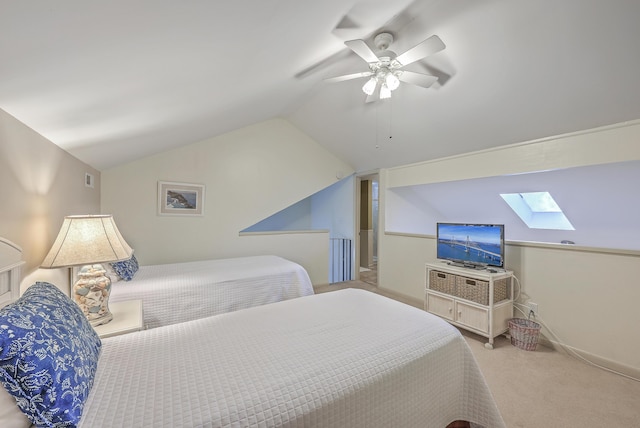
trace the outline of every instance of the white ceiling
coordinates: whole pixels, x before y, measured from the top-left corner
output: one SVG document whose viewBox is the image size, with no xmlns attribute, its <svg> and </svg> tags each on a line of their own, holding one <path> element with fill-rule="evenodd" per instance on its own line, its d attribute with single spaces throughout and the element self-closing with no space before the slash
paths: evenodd
<svg viewBox="0 0 640 428">
<path fill-rule="evenodd" d="M 91 2 L 78 0 L 36 1 L 0 0 L 0 107 L 75 156 L 101 170 L 274 117 L 284 117 L 357 170 L 366 171 L 503 145 L 640 118 L 640 1 L 634 0 L 420 0 L 416 1 L 346 0 L 236 0 L 232 1 L 118 0 Z M 365 62 L 346 48 L 343 41 L 359 38 L 369 41 L 381 30 L 391 31 L 396 39 L 391 48 L 399 54 L 435 33 L 448 45 L 445 50 L 407 68 L 437 75 L 441 79 L 430 90 L 403 84 L 388 101 L 365 104 L 361 80 L 333 83 L 322 82 L 324 78 L 366 70 Z"/>
</svg>

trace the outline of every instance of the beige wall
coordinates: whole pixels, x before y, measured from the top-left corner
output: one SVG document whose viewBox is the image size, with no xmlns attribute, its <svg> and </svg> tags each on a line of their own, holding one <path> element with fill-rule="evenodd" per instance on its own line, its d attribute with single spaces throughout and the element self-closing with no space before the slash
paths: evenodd
<svg viewBox="0 0 640 428">
<path fill-rule="evenodd" d="M 633 326 L 640 325 L 640 312 L 636 309 L 640 298 L 638 282 L 640 275 L 640 253 L 632 251 L 612 251 L 563 246 L 510 243 L 506 249 L 507 268 L 514 270 L 522 285 L 523 298 L 538 303 L 541 320 L 559 337 L 554 339 L 549 331 L 545 332 L 550 340 L 557 340 L 598 362 L 636 376 L 640 376 L 640 341 L 634 339 Z M 640 122 L 630 122 L 619 125 L 474 153 L 382 171 L 380 185 L 381 224 L 384 225 L 384 194 L 386 188 L 499 175 L 640 159 Z M 379 238 L 379 282 L 381 287 L 420 299 L 424 298 L 425 262 L 436 258 L 434 237 L 402 235 L 390 231 Z"/>
<path fill-rule="evenodd" d="M 268 252 L 294 260 L 307 268 L 314 283 L 326 283 L 328 279 L 328 235 L 323 236 L 319 255 L 317 233 L 286 238 L 274 235 L 240 236 L 240 231 L 336 182 L 338 177 L 348 176 L 353 172 L 352 168 L 324 149 L 285 120 L 274 119 L 247 127 L 230 133 L 159 154 L 119 167 L 102 171 L 102 209 L 104 214 L 113 214 L 120 230 L 127 241 L 134 249 L 141 264 L 153 264 L 241 256 Z M 205 184 L 205 215 L 201 217 L 173 217 L 157 215 L 157 186 L 158 180 Z M 293 238 L 298 243 L 291 245 Z"/>
<path fill-rule="evenodd" d="M 0 236 L 7 238 L 22 247 L 26 265 L 23 271 L 25 278 L 22 285 L 23 289 L 36 280 L 49 280 L 67 292 L 68 285 L 67 270 L 39 270 L 38 268 L 56 237 L 65 215 L 78 214 L 100 214 L 100 172 L 90 167 L 61 149 L 4 111 L 0 110 L 0 198 L 3 202 L 0 212 Z M 93 174 L 95 179 L 94 189 L 84 186 L 85 173 Z"/>
</svg>

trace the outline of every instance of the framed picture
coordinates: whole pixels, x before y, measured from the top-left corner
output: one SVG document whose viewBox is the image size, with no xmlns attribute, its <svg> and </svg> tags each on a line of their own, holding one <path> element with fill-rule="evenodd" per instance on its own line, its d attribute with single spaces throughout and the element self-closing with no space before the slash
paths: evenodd
<svg viewBox="0 0 640 428">
<path fill-rule="evenodd" d="M 158 215 L 200 216 L 204 216 L 204 194 L 205 186 L 198 184 L 158 181 Z"/>
</svg>

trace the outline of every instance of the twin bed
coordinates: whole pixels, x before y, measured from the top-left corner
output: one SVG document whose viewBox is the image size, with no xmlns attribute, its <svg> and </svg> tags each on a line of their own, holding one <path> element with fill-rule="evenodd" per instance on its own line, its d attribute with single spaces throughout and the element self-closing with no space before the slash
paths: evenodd
<svg viewBox="0 0 640 428">
<path fill-rule="evenodd" d="M 81 366 L 75 365 L 71 374 L 84 373 L 91 385 L 74 409 L 61 417 L 76 418 L 68 426 L 93 427 L 135 426 L 142 427 L 444 427 L 456 420 L 470 421 L 472 426 L 503 427 L 504 423 L 467 344 L 455 328 L 426 312 L 366 291 L 351 289 L 301 297 L 100 340 L 74 303 L 50 284 L 39 283 L 30 287 L 18 301 L 0 310 L 0 378 L 6 390 L 0 400 L 13 399 L 16 412 L 16 395 L 43 409 L 37 415 L 42 417 L 57 416 L 48 390 L 56 387 L 55 378 L 67 388 L 70 381 L 55 363 L 57 357 L 73 338 L 83 337 L 82 344 L 96 344 L 98 352 L 90 346 Z M 47 302 L 56 310 L 44 315 L 46 326 L 58 330 L 47 338 L 56 342 L 55 347 L 38 346 L 37 363 L 53 371 L 49 382 L 20 384 L 14 367 L 30 368 L 29 354 L 6 351 L 43 342 L 31 335 L 39 331 L 37 315 L 25 318 L 25 314 L 48 312 L 28 309 Z M 26 325 L 34 327 L 29 334 L 19 335 L 15 332 Z M 32 398 L 35 392 L 48 399 Z"/>
<path fill-rule="evenodd" d="M 307 272 L 302 266 L 289 260 L 273 255 L 256 256 L 158 265 L 140 266 L 130 280 L 118 280 L 112 276 L 112 289 L 109 302 L 117 302 L 138 299 L 143 301 L 144 321 L 146 328 L 153 328 L 192 320 L 233 311 L 313 294 L 313 287 Z"/>
</svg>

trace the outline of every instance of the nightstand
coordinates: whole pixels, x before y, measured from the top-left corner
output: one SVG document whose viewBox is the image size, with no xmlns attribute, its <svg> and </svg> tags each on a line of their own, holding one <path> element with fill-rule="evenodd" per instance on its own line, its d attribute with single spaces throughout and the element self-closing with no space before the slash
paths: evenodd
<svg viewBox="0 0 640 428">
<path fill-rule="evenodd" d="M 113 315 L 113 320 L 108 323 L 94 327 L 100 338 L 104 338 L 144 330 L 143 313 L 142 300 L 131 300 L 112 303 L 109 303 L 109 308 Z"/>
</svg>

